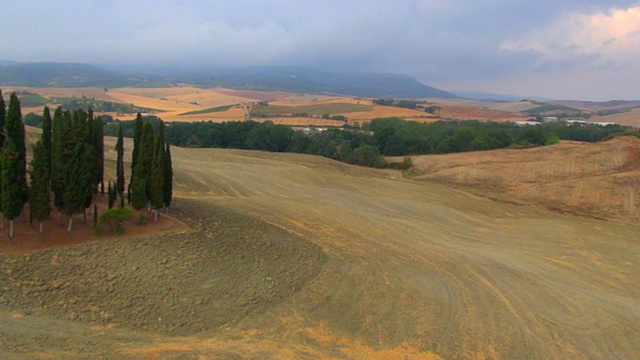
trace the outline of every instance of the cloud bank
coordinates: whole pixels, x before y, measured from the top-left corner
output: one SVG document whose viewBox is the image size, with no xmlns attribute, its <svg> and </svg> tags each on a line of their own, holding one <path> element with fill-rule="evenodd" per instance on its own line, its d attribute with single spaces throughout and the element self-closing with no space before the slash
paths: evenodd
<svg viewBox="0 0 640 360">
<path fill-rule="evenodd" d="M 613 98 L 640 99 L 640 90 L 635 88 L 640 75 L 640 3 L 636 1 L 526 1 L 510 2 L 497 0 L 477 1 L 408 0 L 344 1 L 325 0 L 320 2 L 286 0 L 229 2 L 225 1 L 75 1 L 23 1 L 5 7 L 4 21 L 0 22 L 0 53 L 4 59 L 22 61 L 84 62 L 117 65 L 146 65 L 180 67 L 213 67 L 275 65 L 305 66 L 337 71 L 390 72 L 408 74 L 428 84 L 442 87 L 447 90 L 474 90 L 529 95 L 600 100 Z"/>
</svg>

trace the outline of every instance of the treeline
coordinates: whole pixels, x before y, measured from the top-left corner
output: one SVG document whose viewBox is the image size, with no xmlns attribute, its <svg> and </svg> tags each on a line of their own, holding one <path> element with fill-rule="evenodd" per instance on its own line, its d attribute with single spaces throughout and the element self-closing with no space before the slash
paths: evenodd
<svg viewBox="0 0 640 360">
<path fill-rule="evenodd" d="M 50 216 L 53 208 L 69 218 L 68 231 L 72 231 L 74 215 L 82 213 L 86 222 L 87 209 L 94 208 L 94 225 L 97 225 L 97 206 L 94 199 L 98 193 L 104 194 L 104 136 L 103 121 L 90 110 L 75 109 L 71 111 L 57 107 L 52 118 L 49 107 L 44 107 L 41 138 L 33 145 L 33 153 L 27 173 L 27 154 L 25 140 L 25 129 L 21 113 L 20 102 L 15 93 L 10 96 L 8 109 L 0 90 L 0 187 L 0 227 L 4 228 L 4 217 L 10 221 L 9 237 L 13 239 L 13 220 L 22 214 L 24 207 L 28 203 L 31 219 L 40 222 L 40 233 L 44 232 L 42 222 Z M 171 203 L 172 181 L 171 159 L 169 145 L 165 143 L 161 125 L 158 134 L 154 135 L 150 122 L 143 125 L 139 115 L 136 125 L 140 139 L 134 146 L 133 152 L 141 154 L 132 162 L 134 166 L 129 197 L 134 208 L 150 207 L 156 210 Z M 124 176 L 122 134 L 118 146 L 117 185 L 109 186 L 109 194 L 114 188 L 121 198 L 121 206 L 124 207 Z M 114 203 L 110 197 L 109 208 Z"/>
<path fill-rule="evenodd" d="M 369 166 L 385 167 L 386 163 L 375 144 L 375 140 L 369 133 L 358 131 L 348 131 L 335 128 L 331 128 L 325 131 L 314 131 L 311 135 L 301 130 L 295 131 L 289 126 L 273 124 L 270 120 L 261 123 L 253 121 L 214 123 L 210 121 L 193 123 L 177 122 L 172 123 L 166 128 L 166 140 L 177 146 L 204 148 L 227 148 L 268 151 L 275 152 L 289 152 L 319 155 L 358 165 Z"/>
<path fill-rule="evenodd" d="M 385 106 L 394 106 L 404 108 L 412 109 L 416 109 L 421 102 L 413 100 L 396 100 L 392 98 L 385 99 L 382 98 L 373 100 L 373 103 L 378 105 Z"/>
<path fill-rule="evenodd" d="M 270 120 L 261 123 L 253 121 L 215 123 L 210 121 L 193 123 L 175 122 L 166 127 L 165 136 L 168 142 L 177 146 L 203 148 L 226 148 L 301 153 L 319 155 L 353 164 L 377 167 L 408 167 L 411 163 L 387 164 L 383 156 L 399 156 L 429 154 L 439 154 L 507 148 L 519 148 L 553 144 L 562 139 L 595 142 L 616 134 L 629 132 L 629 128 L 616 125 L 603 126 L 578 124 L 572 125 L 562 122 L 542 123 L 537 126 L 522 126 L 508 122 L 504 123 L 472 121 L 442 121 L 431 123 L 419 123 L 396 118 L 383 118 L 374 120 L 361 130 L 330 128 L 324 131 L 313 129 L 309 131 L 295 130 L 288 126 L 273 124 Z M 115 122 L 106 125 L 105 133 L 111 133 L 121 125 L 125 133 L 134 134 L 134 122 Z M 156 118 L 150 118 L 150 122 L 156 126 L 162 122 Z"/>
<path fill-rule="evenodd" d="M 564 122 L 557 122 L 541 123 L 536 126 L 527 125 L 523 126 L 510 122 L 450 121 L 440 121 L 432 123 L 420 123 L 393 118 L 375 119 L 363 128 L 372 132 L 376 145 L 383 155 L 394 156 L 421 154 L 441 154 L 470 151 L 478 151 L 513 147 L 517 148 L 555 144 L 560 140 L 570 140 L 596 142 L 616 134 L 625 133 L 629 131 L 628 127 L 617 125 L 602 126 L 598 125 L 580 124 L 571 125 Z"/>
</svg>

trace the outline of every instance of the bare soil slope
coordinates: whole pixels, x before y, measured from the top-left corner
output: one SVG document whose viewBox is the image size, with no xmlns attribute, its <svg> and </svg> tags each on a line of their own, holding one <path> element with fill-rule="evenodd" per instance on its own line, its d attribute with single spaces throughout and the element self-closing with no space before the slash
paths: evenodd
<svg viewBox="0 0 640 360">
<path fill-rule="evenodd" d="M 640 231 L 638 227 L 495 202 L 438 184 L 404 180 L 396 173 L 351 166 L 312 156 L 225 150 L 173 148 L 176 198 L 173 213 L 193 228 L 189 233 L 87 243 L 69 248 L 51 249 L 27 255 L 0 255 L 0 358 L 307 358 L 399 359 L 638 358 L 640 354 L 639 276 Z"/>
</svg>

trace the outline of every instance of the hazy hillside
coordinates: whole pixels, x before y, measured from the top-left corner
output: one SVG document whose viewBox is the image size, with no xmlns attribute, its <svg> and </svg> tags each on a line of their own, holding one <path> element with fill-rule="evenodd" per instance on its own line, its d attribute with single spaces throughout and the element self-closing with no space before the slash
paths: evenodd
<svg viewBox="0 0 640 360">
<path fill-rule="evenodd" d="M 142 73 L 131 73 L 124 70 L 106 70 L 100 67 L 82 64 L 32 63 L 0 63 L 0 86 L 63 87 L 153 87 L 168 86 L 173 83 L 187 83 L 204 87 L 224 87 L 236 89 L 263 90 L 277 90 L 298 93 L 325 93 L 367 97 L 422 98 L 433 97 L 450 98 L 456 95 L 422 84 L 409 76 L 392 74 L 334 73 L 304 68 L 278 67 L 261 67 L 219 70 L 215 69 L 196 69 L 188 72 L 182 71 L 169 71 Z"/>
<path fill-rule="evenodd" d="M 19 86 L 42 87 L 93 87 L 106 88 L 130 86 L 167 86 L 169 83 L 157 77 L 150 78 L 142 76 L 127 75 L 106 70 L 92 65 L 82 64 L 38 63 L 8 63 L 10 64 L 0 65 L 0 86 Z"/>
</svg>

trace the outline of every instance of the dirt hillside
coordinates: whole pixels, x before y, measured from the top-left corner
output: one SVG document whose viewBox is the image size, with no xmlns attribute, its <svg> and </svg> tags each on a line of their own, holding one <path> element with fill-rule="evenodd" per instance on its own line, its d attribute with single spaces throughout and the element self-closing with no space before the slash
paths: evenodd
<svg viewBox="0 0 640 360">
<path fill-rule="evenodd" d="M 497 202 L 436 183 L 402 179 L 399 173 L 351 166 L 319 157 L 231 150 L 173 148 L 176 196 L 171 213 L 191 228 L 188 233 L 95 241 L 71 247 L 48 249 L 28 254 L 0 254 L 0 359 L 70 359 L 105 358 L 180 359 L 184 358 L 243 359 L 293 358 L 298 359 L 559 359 L 610 358 L 633 359 L 640 357 L 639 277 L 640 227 Z M 604 169 L 611 159 L 594 156 L 589 170 L 574 162 L 573 174 Z M 109 174 L 113 172 L 114 151 L 107 152 Z M 612 143 L 624 149 L 630 139 Z M 114 140 L 108 138 L 105 149 L 113 149 Z M 625 158 L 620 155 L 618 166 L 624 166 Z M 530 177 L 539 167 L 531 165 Z"/>
<path fill-rule="evenodd" d="M 411 176 L 417 180 L 443 182 L 503 201 L 557 210 L 640 225 L 640 139 L 633 137 L 620 137 L 609 141 L 595 144 L 575 142 L 565 142 L 552 146 L 521 150 L 502 150 L 433 156 L 413 156 L 414 168 Z"/>
</svg>

